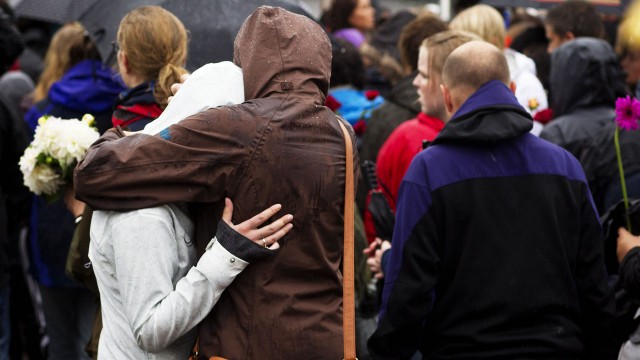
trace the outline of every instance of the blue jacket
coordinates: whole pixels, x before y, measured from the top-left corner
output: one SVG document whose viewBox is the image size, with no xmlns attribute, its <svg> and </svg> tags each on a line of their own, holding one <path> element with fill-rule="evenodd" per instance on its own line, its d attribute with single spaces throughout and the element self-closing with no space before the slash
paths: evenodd
<svg viewBox="0 0 640 360">
<path fill-rule="evenodd" d="M 531 118 L 504 84 L 493 80 L 483 86 L 465 102 L 436 138 L 432 146 L 416 155 L 400 187 L 391 255 L 385 276 L 383 299 L 378 328 L 367 344 L 375 359 L 407 359 L 418 349 L 427 359 L 456 359 L 577 358 L 590 353 L 594 358 L 605 359 L 604 352 L 610 350 L 606 329 L 613 312 L 613 297 L 606 281 L 598 216 L 594 208 L 585 178 L 578 161 L 565 150 L 529 134 L 532 124 Z"/>
<path fill-rule="evenodd" d="M 384 102 L 384 98 L 382 96 L 378 96 L 372 100 L 368 100 L 365 94 L 365 91 L 348 88 L 337 88 L 329 91 L 329 95 L 333 96 L 338 101 L 343 105 L 338 110 L 339 114 L 352 125 L 362 118 L 366 121 L 371 117 L 371 112 L 379 107 Z"/>
<path fill-rule="evenodd" d="M 57 82 L 52 85 L 47 98 L 34 105 L 26 114 L 25 118 L 32 132 L 35 131 L 38 119 L 45 114 L 63 118 L 80 118 L 87 113 L 93 114 L 102 133 L 111 127 L 111 118 L 112 108 L 118 95 L 124 88 L 115 80 L 114 73 L 107 67 L 98 61 L 86 60 L 75 65 Z M 75 227 L 74 219 L 61 199 L 49 204 L 42 197 L 34 196 L 30 225 L 30 251 L 35 279 L 44 285 L 52 287 L 71 287 L 77 285 L 65 275 L 65 263 Z"/>
<path fill-rule="evenodd" d="M 35 130 L 39 117 L 47 114 L 63 118 L 80 118 L 88 112 L 96 118 L 100 134 L 111 127 L 111 117 L 114 104 L 118 96 L 125 88 L 116 78 L 116 74 L 108 67 L 96 60 L 86 60 L 77 64 L 66 72 L 62 78 L 51 86 L 47 98 L 37 103 L 26 113 L 25 118 L 31 129 Z"/>
</svg>

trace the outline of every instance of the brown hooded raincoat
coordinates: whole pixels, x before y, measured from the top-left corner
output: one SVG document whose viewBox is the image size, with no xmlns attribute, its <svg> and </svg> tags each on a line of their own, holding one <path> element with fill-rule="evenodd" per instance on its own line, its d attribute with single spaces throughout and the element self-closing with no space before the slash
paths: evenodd
<svg viewBox="0 0 640 360">
<path fill-rule="evenodd" d="M 282 247 L 273 257 L 251 265 L 231 284 L 211 313 L 200 326 L 200 354 L 202 359 L 213 355 L 233 359 L 342 359 L 342 305 L 341 261 L 343 249 L 343 220 L 345 165 L 345 148 L 343 136 L 334 114 L 323 105 L 330 81 L 331 46 L 324 31 L 311 20 L 279 8 L 261 7 L 246 19 L 235 40 L 234 62 L 243 69 L 246 103 L 207 110 L 186 119 L 157 136 L 138 134 L 125 137 L 120 130 L 111 130 L 92 146 L 84 160 L 76 167 L 75 184 L 78 197 L 94 209 L 127 210 L 180 201 L 190 202 L 196 229 L 197 246 L 200 253 L 214 235 L 226 195 L 235 202 L 234 223 L 245 220 L 277 202 L 283 205 L 282 214 L 294 214 L 294 229 L 280 242 Z"/>
</svg>

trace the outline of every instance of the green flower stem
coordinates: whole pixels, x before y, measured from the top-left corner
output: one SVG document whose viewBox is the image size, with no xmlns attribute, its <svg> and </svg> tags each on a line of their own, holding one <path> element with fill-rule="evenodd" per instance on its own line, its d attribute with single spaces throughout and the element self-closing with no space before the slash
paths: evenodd
<svg viewBox="0 0 640 360">
<path fill-rule="evenodd" d="M 614 141 L 619 172 L 620 176 L 621 188 L 624 202 L 625 210 L 625 214 L 627 226 L 627 230 L 631 232 L 630 218 L 628 212 L 629 206 L 629 202 L 626 188 L 626 184 L 622 161 L 620 148 L 619 143 L 619 133 L 620 129 L 617 125 L 614 136 Z"/>
</svg>

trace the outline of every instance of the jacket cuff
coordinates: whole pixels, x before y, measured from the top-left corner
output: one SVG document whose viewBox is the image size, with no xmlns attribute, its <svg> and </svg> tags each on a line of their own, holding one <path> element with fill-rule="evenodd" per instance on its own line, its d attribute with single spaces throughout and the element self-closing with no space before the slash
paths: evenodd
<svg viewBox="0 0 640 360">
<path fill-rule="evenodd" d="M 222 220 L 220 220 L 218 224 L 216 236 L 218 242 L 229 252 L 235 256 L 249 263 L 252 263 L 274 255 L 276 250 L 265 248 L 255 243 L 231 228 L 227 223 Z"/>
<path fill-rule="evenodd" d="M 637 254 L 640 253 L 640 247 L 636 246 L 629 250 L 625 256 L 620 264 L 619 269 L 620 272 L 624 272 L 628 270 L 628 268 L 633 268 L 635 264 L 633 263 L 638 261 L 638 259 Z"/>
</svg>

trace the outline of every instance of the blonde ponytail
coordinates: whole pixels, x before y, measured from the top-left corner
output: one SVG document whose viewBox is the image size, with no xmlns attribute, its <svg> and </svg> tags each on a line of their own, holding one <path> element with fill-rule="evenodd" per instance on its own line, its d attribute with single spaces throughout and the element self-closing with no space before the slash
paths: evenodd
<svg viewBox="0 0 640 360">
<path fill-rule="evenodd" d="M 187 72 L 183 67 L 168 63 L 160 69 L 155 87 L 154 94 L 157 103 L 164 109 L 167 105 L 167 101 L 168 97 L 172 95 L 170 88 L 172 84 L 180 82 L 180 77 Z"/>
<path fill-rule="evenodd" d="M 131 72 L 141 77 L 146 81 L 156 81 L 154 96 L 158 104 L 164 109 L 167 104 L 167 98 L 171 95 L 170 88 L 173 83 L 179 82 L 180 76 L 187 72 L 183 67 L 186 61 L 188 40 L 186 29 L 180 20 L 168 11 L 158 6 L 143 6 L 130 11 L 121 21 L 117 36 L 121 49 L 126 54 Z"/>
</svg>

